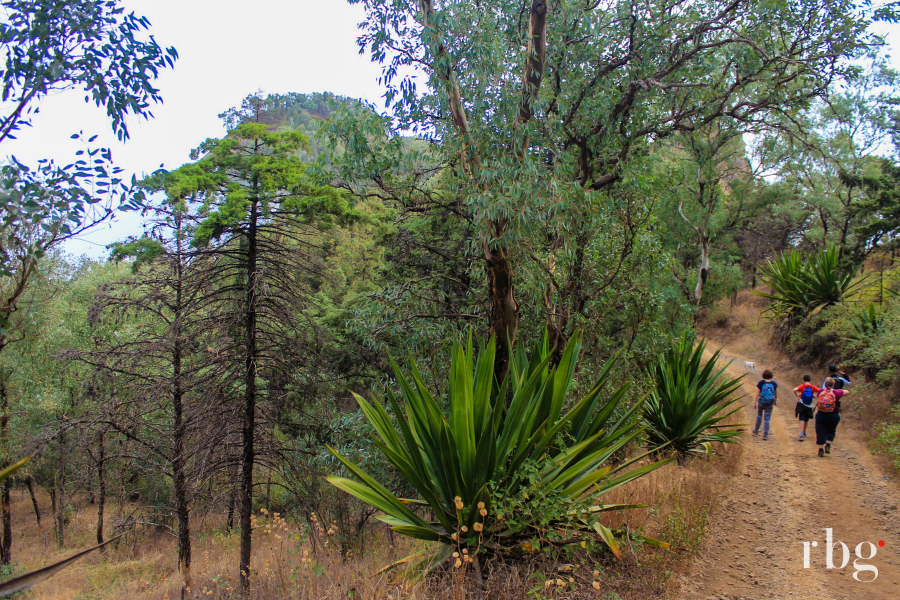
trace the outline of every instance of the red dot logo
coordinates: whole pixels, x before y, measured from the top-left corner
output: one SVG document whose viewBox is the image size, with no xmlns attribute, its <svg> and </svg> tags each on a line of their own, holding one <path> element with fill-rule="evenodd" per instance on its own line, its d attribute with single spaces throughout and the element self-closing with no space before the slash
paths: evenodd
<svg viewBox="0 0 900 600">
<path fill-rule="evenodd" d="M 885 546 L 885 542 L 882 540 L 881 540 L 877 543 L 879 547 L 883 547 Z"/>
</svg>

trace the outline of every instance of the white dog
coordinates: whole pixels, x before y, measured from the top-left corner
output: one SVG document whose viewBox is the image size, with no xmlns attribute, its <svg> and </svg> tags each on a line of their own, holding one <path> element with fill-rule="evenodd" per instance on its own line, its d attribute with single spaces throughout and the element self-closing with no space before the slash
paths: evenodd
<svg viewBox="0 0 900 600">
<path fill-rule="evenodd" d="M 751 371 L 755 371 L 755 362 L 748 361 L 744 361 L 745 367 Z"/>
</svg>

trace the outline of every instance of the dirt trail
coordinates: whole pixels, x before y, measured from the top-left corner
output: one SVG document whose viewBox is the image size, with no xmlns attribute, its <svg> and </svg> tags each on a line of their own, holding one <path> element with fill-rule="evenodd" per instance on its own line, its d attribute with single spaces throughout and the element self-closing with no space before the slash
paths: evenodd
<svg viewBox="0 0 900 600">
<path fill-rule="evenodd" d="M 749 424 L 743 440 L 742 468 L 720 511 L 711 518 L 705 545 L 680 593 L 681 600 L 754 600 L 766 598 L 808 600 L 900 600 L 900 486 L 886 478 L 865 446 L 849 427 L 839 427 L 831 455 L 817 458 L 813 421 L 806 442 L 798 442 L 798 425 L 794 415 L 795 398 L 790 390 L 802 381 L 802 372 L 794 368 L 785 357 L 769 349 L 760 349 L 759 356 L 741 356 L 725 346 L 722 353 L 734 359 L 732 374 L 748 373 L 744 386 L 744 422 Z M 750 434 L 755 417 L 752 407 L 761 370 L 772 367 L 779 386 L 779 400 L 772 417 L 772 431 L 767 442 Z M 871 584 L 853 580 L 856 544 L 885 542 L 873 559 L 858 562 L 878 567 L 878 576 Z M 825 528 L 833 528 L 833 540 L 846 542 L 851 557 L 845 569 L 826 569 Z M 810 568 L 805 569 L 803 541 L 818 541 L 810 551 Z M 838 567 L 843 553 L 838 543 L 833 557 Z M 868 581 L 874 573 L 861 571 L 858 576 Z M 743 361 L 755 361 L 755 370 L 751 373 Z M 711 338 L 710 348 L 723 347 Z M 866 545 L 861 554 L 868 557 L 870 551 Z M 760 360 L 778 361 L 768 365 Z"/>
</svg>

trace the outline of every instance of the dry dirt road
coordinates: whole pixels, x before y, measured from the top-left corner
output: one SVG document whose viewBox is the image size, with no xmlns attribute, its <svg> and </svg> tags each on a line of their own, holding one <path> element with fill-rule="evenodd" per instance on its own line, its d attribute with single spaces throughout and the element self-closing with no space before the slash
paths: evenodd
<svg viewBox="0 0 900 600">
<path fill-rule="evenodd" d="M 767 442 L 750 434 L 755 416 L 752 406 L 760 371 L 767 366 L 757 357 L 740 356 L 724 347 L 723 354 L 734 358 L 733 375 L 748 373 L 744 383 L 745 423 L 750 424 L 743 438 L 742 468 L 724 502 L 724 508 L 711 518 L 705 545 L 681 589 L 680 600 L 756 600 L 760 599 L 797 600 L 900 600 L 900 489 L 894 481 L 888 481 L 863 443 L 848 428 L 839 426 L 831 454 L 819 459 L 816 454 L 814 423 L 810 421 L 810 438 L 798 443 L 798 425 L 794 415 L 795 398 L 790 390 L 802 381 L 802 374 L 785 360 L 775 367 L 775 380 L 779 382 L 779 400 L 772 417 L 772 431 Z M 826 569 L 825 528 L 832 528 L 834 542 L 843 541 L 849 549 L 849 560 L 845 568 Z M 879 571 L 871 583 L 854 580 L 854 559 L 857 565 L 874 565 Z M 885 543 L 870 560 L 858 560 L 855 551 L 861 542 Z M 804 568 L 804 540 L 818 545 L 810 548 L 809 568 Z M 842 550 L 839 543 L 834 550 L 835 567 L 841 566 Z M 743 361 L 756 361 L 756 372 L 749 372 Z M 859 571 L 858 576 L 867 581 L 874 575 L 871 571 Z M 860 554 L 868 558 L 872 547 L 865 543 Z M 712 339 L 709 348 L 722 347 Z"/>
</svg>

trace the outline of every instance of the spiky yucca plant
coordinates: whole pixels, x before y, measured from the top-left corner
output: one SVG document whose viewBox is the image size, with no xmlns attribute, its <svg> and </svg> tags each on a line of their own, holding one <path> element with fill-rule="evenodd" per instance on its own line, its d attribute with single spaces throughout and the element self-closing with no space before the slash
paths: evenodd
<svg viewBox="0 0 900 600">
<path fill-rule="evenodd" d="M 831 247 L 805 257 L 795 250 L 784 253 L 776 259 L 768 261 L 767 265 L 761 268 L 760 280 L 772 288 L 772 293 L 756 291 L 757 295 L 774 300 L 766 309 L 765 313 L 789 328 L 813 316 L 828 306 L 839 303 L 854 293 L 861 281 L 853 282 L 856 270 L 843 269 L 839 263 L 837 247 Z"/>
<path fill-rule="evenodd" d="M 884 313 L 875 308 L 874 303 L 870 303 L 867 308 L 861 310 L 856 316 L 854 327 L 856 333 L 855 337 L 858 339 L 866 339 L 873 335 L 877 334 L 883 328 L 884 322 Z"/>
<path fill-rule="evenodd" d="M 633 468 L 646 454 L 616 463 L 610 459 L 640 435 L 644 428 L 634 417 L 640 403 L 614 417 L 627 388 L 608 389 L 613 360 L 606 364 L 595 386 L 582 398 L 566 409 L 580 346 L 578 334 L 567 344 L 557 367 L 549 367 L 550 353 L 546 336 L 535 347 L 529 359 L 520 346 L 514 354 L 507 380 L 498 383 L 493 376 L 496 343 L 493 339 L 476 354 L 470 337 L 467 346 L 455 345 L 450 363 L 447 407 L 427 389 L 413 359 L 409 363 L 409 377 L 392 361 L 404 402 L 387 392 L 387 404 L 395 415 L 393 421 L 381 402 L 355 397 L 377 435 L 376 445 L 419 494 L 414 500 L 401 499 L 340 454 L 331 450 L 360 481 L 334 476 L 327 478 L 331 483 L 384 513 L 379 518 L 403 535 L 444 544 L 431 558 L 438 560 L 458 545 L 490 552 L 534 551 L 532 538 L 552 536 L 556 529 L 569 544 L 592 540 L 606 545 L 619 556 L 617 537 L 625 532 L 610 530 L 596 519 L 601 512 L 632 508 L 638 505 L 604 504 L 602 498 L 607 493 L 660 467 L 666 460 Z M 556 518 L 548 519 L 527 509 L 517 516 L 498 514 L 500 498 L 527 499 L 552 493 Z M 507 392 L 511 393 L 511 404 L 506 408 Z M 643 538 L 646 542 L 667 546 L 658 541 Z"/>
<path fill-rule="evenodd" d="M 644 420 L 648 426 L 647 433 L 650 442 L 659 445 L 670 443 L 682 461 L 692 453 L 710 453 L 712 442 L 733 442 L 740 431 L 733 425 L 721 425 L 722 421 L 739 410 L 739 407 L 728 409 L 739 399 L 732 395 L 739 389 L 743 377 L 731 378 L 724 376 L 727 365 L 719 367 L 718 362 L 721 351 L 716 351 L 707 362 L 702 358 L 706 347 L 705 338 L 696 344 L 694 336 L 690 335 L 684 337 L 672 346 L 648 372 L 654 382 L 654 387 L 644 407 Z"/>
</svg>

